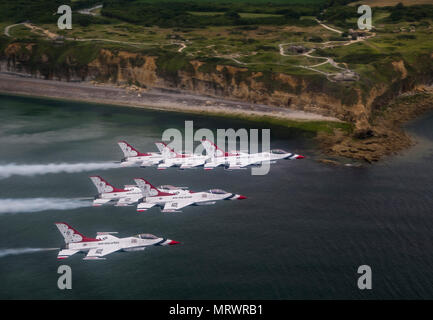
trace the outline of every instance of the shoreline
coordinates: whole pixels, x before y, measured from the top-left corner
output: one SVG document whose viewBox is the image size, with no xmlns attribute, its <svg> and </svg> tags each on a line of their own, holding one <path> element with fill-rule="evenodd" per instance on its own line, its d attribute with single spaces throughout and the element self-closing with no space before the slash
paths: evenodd
<svg viewBox="0 0 433 320">
<path fill-rule="evenodd" d="M 254 118 L 261 118 L 265 121 L 272 119 L 281 122 L 287 121 L 306 122 L 324 122 L 345 123 L 336 118 L 307 112 L 251 103 L 208 96 L 196 95 L 176 90 L 164 89 L 152 89 L 146 90 L 103 84 L 97 85 L 90 82 L 67 82 L 34 78 L 24 75 L 12 74 L 0 72 L 0 93 L 17 95 L 60 99 L 74 101 L 123 106 L 153 110 L 176 112 L 188 114 L 205 114 L 229 117 Z"/>
<path fill-rule="evenodd" d="M 412 91 L 402 94 L 381 109 L 376 111 L 372 116 L 371 133 L 368 137 L 355 139 L 351 136 L 349 136 L 337 131 L 332 135 L 324 133 L 319 133 L 317 139 L 321 148 L 325 154 L 331 157 L 339 157 L 350 158 L 353 160 L 362 160 L 368 163 L 372 163 L 385 160 L 390 156 L 396 155 L 412 147 L 418 143 L 415 137 L 411 136 L 406 127 L 407 124 L 418 119 L 428 112 L 433 110 L 433 86 L 423 86 Z"/>
<path fill-rule="evenodd" d="M 221 99 L 214 97 L 199 95 L 168 89 L 154 89 L 146 90 L 132 86 L 123 87 L 105 84 L 94 84 L 90 82 L 66 82 L 34 78 L 24 74 L 8 74 L 0 71 L 0 94 L 92 103 L 117 107 L 126 107 L 149 110 L 166 111 L 187 114 L 205 115 L 239 119 L 302 130 L 314 134 L 320 150 L 324 157 L 318 161 L 331 164 L 345 164 L 346 160 L 372 163 L 407 149 L 416 143 L 405 133 L 404 124 L 418 117 L 428 110 L 433 109 L 433 87 L 426 87 L 400 95 L 375 115 L 372 124 L 373 135 L 361 139 L 352 137 L 353 125 L 335 118 L 312 113 L 256 104 L 240 101 Z"/>
</svg>

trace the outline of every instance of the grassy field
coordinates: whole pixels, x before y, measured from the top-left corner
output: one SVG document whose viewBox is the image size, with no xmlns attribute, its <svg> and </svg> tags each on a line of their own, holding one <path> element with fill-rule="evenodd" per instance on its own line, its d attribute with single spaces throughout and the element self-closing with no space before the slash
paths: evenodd
<svg viewBox="0 0 433 320">
<path fill-rule="evenodd" d="M 310 9 L 305 7 L 305 1 L 272 1 L 276 5 L 257 6 L 268 0 L 238 1 L 232 0 L 232 4 L 242 9 L 231 25 L 212 25 L 192 27 L 185 26 L 165 27 L 135 23 L 108 16 L 92 17 L 84 24 L 82 15 L 74 14 L 73 21 L 73 29 L 59 31 L 55 23 L 34 23 L 38 27 L 63 36 L 66 40 L 67 52 L 77 54 L 83 63 L 95 56 L 95 51 L 101 48 L 139 52 L 160 57 L 161 64 L 171 72 L 189 65 L 188 61 L 197 60 L 206 62 L 210 71 L 217 64 L 224 64 L 246 69 L 250 72 L 281 73 L 303 77 L 314 77 L 315 85 L 322 88 L 320 81 L 326 83 L 344 68 L 355 72 L 361 76 L 359 82 L 345 83 L 346 87 L 353 88 L 357 87 L 365 88 L 376 83 L 390 84 L 396 72 L 392 63 L 402 61 L 406 64 L 420 64 L 420 57 L 433 53 L 432 30 L 432 19 L 428 17 L 411 21 L 402 20 L 392 21 L 390 9 L 379 8 L 374 11 L 373 18 L 375 36 L 365 41 L 349 44 L 347 36 L 349 28 L 339 28 L 345 34 L 339 34 L 318 24 L 314 15 L 304 15 L 292 20 L 293 11 L 287 11 L 287 3 L 304 4 L 297 8 L 301 11 Z M 43 33 L 30 30 L 22 24 L 10 30 L 12 37 L 21 41 L 32 41 L 41 42 L 41 46 L 47 50 L 51 44 Z M 179 12 L 188 13 L 184 18 L 186 22 L 191 15 L 205 18 L 209 16 L 232 16 L 216 9 L 225 9 L 225 2 L 218 3 L 208 0 L 202 0 L 196 8 L 204 9 L 203 4 L 209 3 L 209 8 L 216 10 L 183 11 L 182 7 L 178 7 Z M 324 21 L 329 27 L 336 27 L 332 23 L 335 19 L 351 28 L 355 23 L 356 8 L 348 6 L 329 9 L 345 13 L 349 10 L 350 14 L 332 18 L 332 22 Z M 243 19 L 258 19 L 281 19 L 287 19 L 284 24 L 269 24 L 268 20 L 263 23 L 251 24 Z M 313 49 L 311 56 L 294 52 L 292 46 L 302 46 L 307 51 Z M 325 2 L 320 0 L 309 0 L 312 6 Z M 327 62 L 326 58 L 331 58 L 338 63 L 338 67 Z M 157 3 L 152 0 L 139 0 L 140 3 Z M 0 26 L 4 29 L 10 22 L 3 21 Z M 58 46 L 51 50 L 54 57 Z M 285 10 L 281 14 L 277 14 L 281 8 Z M 174 13 L 168 10 L 170 18 Z M 418 72 L 412 69 L 408 72 Z"/>
<path fill-rule="evenodd" d="M 118 41 L 118 45 L 128 50 L 137 49 L 158 48 L 176 53 L 181 47 L 182 43 L 185 47 L 181 53 L 189 59 L 202 59 L 217 58 L 222 59 L 229 64 L 240 67 L 246 67 L 253 71 L 260 71 L 264 70 L 292 74 L 315 74 L 312 70 L 302 68 L 298 66 L 312 66 L 322 63 L 324 59 L 308 57 L 286 51 L 287 57 L 280 54 L 279 44 L 285 44 L 285 50 L 291 45 L 301 45 L 308 49 L 316 48 L 320 49 L 320 54 L 315 53 L 311 55 L 316 56 L 334 57 L 337 62 L 348 64 L 351 69 L 361 74 L 371 72 L 374 68 L 368 63 L 397 56 L 411 62 L 415 60 L 418 53 L 427 51 L 432 49 L 431 32 L 428 24 L 403 22 L 395 23 L 386 22 L 390 13 L 383 11 L 378 11 L 374 17 L 374 23 L 378 29 L 376 37 L 362 43 L 325 49 L 329 41 L 338 45 L 335 33 L 319 25 L 310 17 L 301 17 L 305 20 L 309 20 L 312 25 L 304 27 L 294 26 L 264 26 L 260 25 L 248 26 L 212 26 L 205 28 L 162 28 L 155 26 L 148 27 L 115 20 L 108 24 L 91 24 L 87 26 L 82 26 L 75 24 L 72 30 L 59 31 L 55 24 L 41 24 L 40 27 L 68 38 L 93 41 L 106 39 L 106 43 Z M 44 39 L 44 34 L 32 32 L 22 24 L 11 29 L 10 33 L 14 37 L 20 39 Z M 329 63 L 317 67 L 318 71 L 328 73 L 336 73 L 340 71 Z M 416 31 L 410 34 L 394 32 L 400 28 L 414 26 Z M 248 15 L 270 16 L 268 14 L 248 13 Z M 210 12 L 198 12 L 193 14 L 206 15 Z"/>
<path fill-rule="evenodd" d="M 282 17 L 282 15 L 273 14 L 259 13 L 248 13 L 238 12 L 241 18 L 257 18 L 276 17 Z M 203 12 L 197 11 L 199 12 L 187 12 L 193 15 L 204 16 L 211 16 L 222 15 L 225 13 L 223 12 Z"/>
<path fill-rule="evenodd" d="M 432 0 L 362 0 L 364 1 L 359 1 L 352 3 L 348 4 L 351 6 L 368 5 L 372 7 L 377 7 L 394 6 L 398 4 L 399 3 L 401 3 L 408 6 L 413 5 L 432 4 Z"/>
<path fill-rule="evenodd" d="M 227 1 L 221 1 L 221 2 L 236 5 L 234 4 L 239 4 L 262 5 L 278 5 L 299 4 L 323 4 L 328 0 L 231 0 Z M 183 3 L 187 1 L 183 0 L 140 0 L 138 1 L 146 3 L 165 2 L 173 2 Z M 215 3 L 215 0 L 200 0 L 200 2 L 205 4 L 208 3 Z"/>
</svg>

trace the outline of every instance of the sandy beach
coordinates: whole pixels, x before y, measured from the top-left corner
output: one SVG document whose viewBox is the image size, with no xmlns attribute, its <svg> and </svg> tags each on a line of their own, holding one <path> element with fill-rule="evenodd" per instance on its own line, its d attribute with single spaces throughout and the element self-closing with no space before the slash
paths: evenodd
<svg viewBox="0 0 433 320">
<path fill-rule="evenodd" d="M 66 82 L 33 78 L 23 75 L 0 72 L 0 92 L 10 94 L 27 95 L 98 103 L 119 105 L 133 107 L 163 110 L 190 113 L 202 113 L 252 117 L 265 116 L 280 119 L 303 121 L 330 121 L 341 122 L 337 118 L 324 116 L 317 114 L 239 101 L 221 99 L 213 97 L 195 95 L 175 90 L 160 89 L 138 90 L 133 90 L 123 87 L 104 84 L 96 84 L 88 82 Z"/>
</svg>

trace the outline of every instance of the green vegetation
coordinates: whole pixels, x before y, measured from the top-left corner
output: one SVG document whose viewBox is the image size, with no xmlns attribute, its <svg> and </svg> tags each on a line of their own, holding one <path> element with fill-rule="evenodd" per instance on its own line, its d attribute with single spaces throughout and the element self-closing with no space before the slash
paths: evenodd
<svg viewBox="0 0 433 320">
<path fill-rule="evenodd" d="M 0 21 L 6 21 L 16 23 L 27 21 L 31 21 L 35 23 L 56 23 L 58 16 L 56 15 L 58 7 L 61 5 L 70 5 L 73 11 L 78 9 L 87 8 L 104 1 L 90 0 L 4 0 L 0 2 Z"/>
<path fill-rule="evenodd" d="M 146 26 L 156 25 L 162 27 L 185 27 L 192 28 L 212 26 L 255 25 L 280 25 L 301 23 L 300 16 L 314 16 L 318 14 L 322 8 L 324 1 L 316 1 L 310 0 L 306 4 L 300 1 L 289 1 L 289 3 L 281 1 L 270 1 L 267 6 L 264 6 L 265 1 L 232 1 L 226 2 L 196 1 L 192 0 L 188 1 L 172 1 L 168 0 L 164 1 L 140 0 L 131 1 L 121 0 L 105 0 L 102 15 L 121 20 Z"/>
<path fill-rule="evenodd" d="M 353 133 L 353 125 L 349 123 L 342 122 L 320 121 L 300 121 L 280 119 L 273 118 L 265 116 L 255 117 L 249 116 L 251 117 L 242 117 L 248 120 L 261 122 L 265 122 L 269 123 L 273 125 L 277 125 L 300 130 L 305 131 L 309 133 L 316 134 L 320 132 L 324 132 L 329 134 L 333 134 L 335 129 L 339 129 L 348 134 Z"/>
<path fill-rule="evenodd" d="M 390 8 L 390 14 L 389 19 L 391 22 L 410 21 L 408 22 L 418 21 L 425 18 L 433 18 L 433 6 L 429 5 L 404 6 L 401 2 L 395 6 Z"/>
<path fill-rule="evenodd" d="M 376 25 L 383 22 L 394 23 L 405 21 L 406 22 L 412 22 L 419 21 L 423 19 L 433 19 L 433 5 L 417 5 L 405 6 L 401 3 L 400 3 L 393 7 L 375 7 L 373 11 L 373 16 L 374 24 Z M 359 16 L 354 6 L 347 6 L 346 4 L 354 1 L 341 1 L 341 4 L 335 3 L 320 14 L 321 19 L 325 21 L 333 24 L 341 28 L 350 28 L 357 29 L 357 20 Z"/>
<path fill-rule="evenodd" d="M 348 43 L 358 36 L 348 29 L 356 29 L 357 13 L 356 7 L 347 5 L 354 1 L 342 0 L 230 0 L 224 1 L 200 0 L 80 0 L 76 1 L 28 0 L 5 0 L 0 5 L 0 27 L 4 28 L 11 24 L 28 20 L 40 29 L 31 30 L 29 26 L 17 25 L 10 30 L 11 38 L 0 37 L 1 56 L 8 44 L 18 43 L 31 44 L 30 49 L 20 49 L 14 59 L 26 59 L 31 70 L 38 70 L 47 77 L 61 70 L 85 70 L 88 63 L 97 58 L 101 49 L 109 49 L 115 57 L 120 51 L 142 54 L 137 58 L 122 58 L 118 65 L 112 66 L 110 81 L 117 81 L 118 71 L 129 64 L 137 68 L 144 64 L 144 56 L 155 56 L 156 74 L 176 86 L 180 83 L 180 73 L 192 74 L 194 70 L 192 61 L 200 62 L 199 72 L 211 74 L 230 83 L 251 85 L 252 77 L 269 93 L 278 91 L 296 94 L 303 92 L 321 92 L 338 99 L 347 107 L 355 106 L 360 93 L 365 102 L 371 89 L 380 85 L 396 92 L 402 84 L 394 81 L 405 74 L 408 86 L 419 78 L 431 78 L 433 66 L 430 56 L 433 51 L 432 33 L 433 5 L 402 6 L 374 8 L 373 20 L 376 36 L 356 43 Z M 56 23 L 58 15 L 54 14 L 59 4 L 70 4 L 74 10 L 72 30 L 58 30 Z M 344 69 L 353 71 L 360 76 L 358 81 L 333 81 L 336 74 L 341 73 Z M 91 7 L 100 3 L 105 5 L 97 16 L 79 14 L 76 10 Z M 340 34 L 318 24 L 316 18 L 330 26 L 339 28 L 344 33 Z M 293 81 L 281 81 L 280 74 L 293 76 Z M 236 72 L 231 72 L 229 67 L 237 67 Z M 296 51 L 296 47 L 302 47 L 301 51 Z M 322 131 L 326 128 L 317 124 Z"/>
</svg>

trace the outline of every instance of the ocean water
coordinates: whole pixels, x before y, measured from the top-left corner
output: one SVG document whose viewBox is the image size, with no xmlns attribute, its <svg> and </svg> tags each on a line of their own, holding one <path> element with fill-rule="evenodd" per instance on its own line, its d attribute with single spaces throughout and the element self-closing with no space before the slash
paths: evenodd
<svg viewBox="0 0 433 320">
<path fill-rule="evenodd" d="M 408 125 L 408 129 L 418 142 L 416 146 L 379 164 L 361 167 L 330 166 L 314 161 L 320 156 L 313 141 L 302 132 L 271 126 L 272 148 L 282 148 L 305 155 L 307 159 L 295 161 L 279 161 L 266 176 L 251 176 L 250 170 L 226 171 L 221 168 L 208 172 L 201 169 L 180 171 L 176 169 L 159 171 L 154 168 L 114 168 L 109 164 L 120 159 L 122 154 L 116 143 L 120 139 L 125 139 L 142 151 L 157 151 L 153 143 L 161 138 L 162 131 L 169 128 L 183 129 L 185 120 L 194 120 L 194 128 L 268 128 L 268 126 L 239 120 L 134 109 L 130 108 L 1 95 L 0 104 L 0 299 L 343 299 L 400 299 L 433 298 L 433 190 L 431 181 L 433 164 L 433 113 Z M 97 193 L 87 176 L 99 174 L 116 186 L 133 183 L 134 177 L 144 177 L 155 185 L 170 184 L 189 187 L 198 191 L 216 187 L 247 196 L 247 201 L 221 201 L 211 206 L 186 207 L 181 213 L 161 213 L 157 208 L 138 214 L 133 207 L 118 208 L 109 206 L 94 208 L 80 198 L 91 197 Z M 151 233 L 180 241 L 182 245 L 150 248 L 140 252 L 114 253 L 102 261 L 82 261 L 83 255 L 78 254 L 62 261 L 56 260 L 57 250 L 38 250 L 46 248 L 57 248 L 63 245 L 63 239 L 53 222 L 66 221 L 87 236 L 94 236 L 97 231 L 117 231 L 121 237 L 142 233 Z M 72 269 L 72 290 L 58 290 L 57 285 L 57 267 L 67 263 Z M 365 264 L 371 266 L 373 290 L 361 290 L 357 288 L 358 267 Z"/>
</svg>

